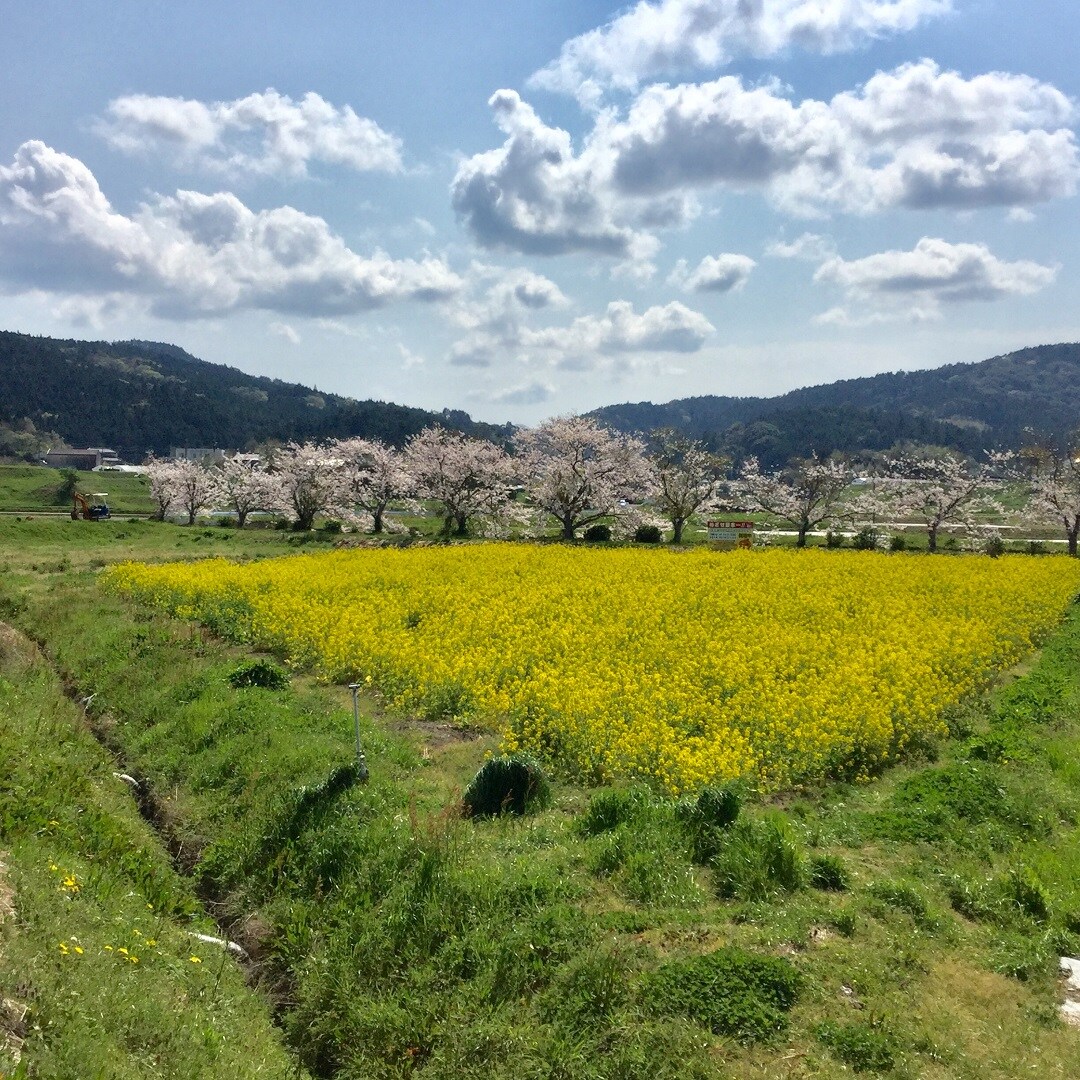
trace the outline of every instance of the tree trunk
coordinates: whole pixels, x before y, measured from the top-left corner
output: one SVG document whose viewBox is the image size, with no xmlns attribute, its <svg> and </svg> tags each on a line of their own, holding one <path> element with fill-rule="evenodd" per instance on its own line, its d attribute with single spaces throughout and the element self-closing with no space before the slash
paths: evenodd
<svg viewBox="0 0 1080 1080">
<path fill-rule="evenodd" d="M 565 541 L 573 541 L 575 538 L 575 533 L 573 517 L 561 519 L 562 531 L 561 539 Z"/>
<path fill-rule="evenodd" d="M 805 548 L 807 539 L 807 534 L 809 530 L 809 523 L 805 521 L 800 523 L 796 546 L 798 548 Z"/>
<path fill-rule="evenodd" d="M 464 537 L 468 535 L 468 516 L 465 514 L 456 514 L 456 524 L 457 526 L 455 535 L 459 537 Z"/>
<path fill-rule="evenodd" d="M 673 522 L 673 531 L 672 544 L 680 544 L 682 541 L 682 534 L 684 526 L 684 521 L 681 519 L 675 519 Z"/>
<path fill-rule="evenodd" d="M 928 551 L 934 554 L 937 550 L 937 543 L 938 525 L 933 525 L 928 528 Z"/>
<path fill-rule="evenodd" d="M 381 534 L 383 531 L 383 511 L 380 509 L 373 512 L 373 526 L 372 530 L 374 534 Z"/>
<path fill-rule="evenodd" d="M 1078 535 L 1080 535 L 1080 525 L 1076 526 L 1067 532 L 1068 540 L 1068 552 L 1070 556 L 1077 557 L 1078 551 Z"/>
<path fill-rule="evenodd" d="M 244 528 L 249 511 L 247 510 L 237 510 L 237 528 L 240 529 Z"/>
</svg>

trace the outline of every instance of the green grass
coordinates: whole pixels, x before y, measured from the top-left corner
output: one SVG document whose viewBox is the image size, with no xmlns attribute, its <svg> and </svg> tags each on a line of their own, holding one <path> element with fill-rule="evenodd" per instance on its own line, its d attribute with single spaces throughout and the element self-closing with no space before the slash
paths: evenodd
<svg viewBox="0 0 1080 1080">
<path fill-rule="evenodd" d="M 220 932 L 205 916 L 189 882 L 176 875 L 157 838 L 136 811 L 128 786 L 116 776 L 116 763 L 79 723 L 79 713 L 29 643 L 6 629 L 0 632 L 0 842 L 4 849 L 1 890 L 12 890 L 14 914 L 0 925 L 0 996 L 28 1009 L 16 1033 L 31 1077 L 130 1078 L 153 1076 L 246 1077 L 299 1075 L 271 1024 L 264 1002 L 244 985 L 241 971 L 224 950 L 191 937 L 192 931 L 216 936 Z M 0 1038 L 0 1076 L 15 1067 L 13 1044 Z"/>
<path fill-rule="evenodd" d="M 20 465 L 0 465 L 0 511 L 42 513 L 70 512 L 71 498 L 60 498 L 58 492 L 65 479 L 67 471 L 40 466 Z M 128 473 L 98 473 L 80 470 L 77 474 L 79 491 L 84 494 L 95 492 L 108 492 L 107 500 L 114 514 L 151 514 L 156 506 L 149 494 L 149 486 L 146 477 Z"/>
<path fill-rule="evenodd" d="M 378 1077 L 821 1077 L 851 1069 L 895 1076 L 997 1080 L 1032 1073 L 1062 1079 L 1080 1074 L 1080 1042 L 1056 1020 L 1055 956 L 1080 946 L 1080 608 L 1034 660 L 987 698 L 967 703 L 948 718 L 954 736 L 865 785 L 838 784 L 785 794 L 764 805 L 736 791 L 676 802 L 641 787 L 587 790 L 553 779 L 550 806 L 525 816 L 461 817 L 461 794 L 493 748 L 489 739 L 381 711 L 362 697 L 361 728 L 371 779 L 359 784 L 352 770 L 352 705 L 345 688 L 316 685 L 299 672 L 270 686 L 234 686 L 232 677 L 251 657 L 200 629 L 130 605 L 97 589 L 95 569 L 116 558 L 270 554 L 293 549 L 286 534 L 151 525 L 117 535 L 118 523 L 72 533 L 65 522 L 0 522 L 0 615 L 43 641 L 51 664 L 79 696 L 93 695 L 90 719 L 134 775 L 147 782 L 190 877 L 176 880 L 165 859 L 109 872 L 140 875 L 159 898 L 201 896 L 251 944 L 290 1046 L 315 1076 Z M 26 894 L 57 937 L 55 884 L 46 873 Z M 91 867 L 115 860 L 111 853 L 63 866 L 87 877 L 75 901 L 99 903 Z M 40 728 L 38 748 L 58 740 L 53 728 Z"/>
</svg>

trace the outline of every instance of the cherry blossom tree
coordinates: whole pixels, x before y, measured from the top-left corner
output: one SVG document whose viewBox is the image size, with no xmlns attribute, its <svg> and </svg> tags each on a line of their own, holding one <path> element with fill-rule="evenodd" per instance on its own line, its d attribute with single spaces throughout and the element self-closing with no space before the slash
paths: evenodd
<svg viewBox="0 0 1080 1080">
<path fill-rule="evenodd" d="M 927 531 L 928 551 L 937 552 L 940 529 L 949 525 L 959 525 L 969 532 L 976 529 L 978 511 L 984 510 L 1002 513 L 1002 507 L 986 492 L 1003 478 L 1008 458 L 1006 454 L 992 454 L 984 463 L 971 463 L 953 453 L 933 457 L 903 458 L 890 462 L 890 470 L 899 482 L 893 493 L 893 504 L 897 513 L 917 519 Z"/>
<path fill-rule="evenodd" d="M 1078 537 L 1080 533 L 1080 459 L 1076 450 L 1056 453 L 1049 448 L 1039 447 L 1035 453 L 1030 449 L 1021 456 L 1030 469 L 1029 481 L 1031 489 L 1025 510 L 1037 520 L 1062 526 L 1065 532 L 1069 555 L 1076 557 L 1078 553 Z"/>
<path fill-rule="evenodd" d="M 573 540 L 577 530 L 617 511 L 620 501 L 639 498 L 649 491 L 651 476 L 643 442 L 633 437 L 615 433 L 584 417 L 569 416 L 550 419 L 536 428 L 522 430 L 515 437 L 521 471 L 527 490 L 538 507 L 558 520 L 563 540 Z"/>
<path fill-rule="evenodd" d="M 243 528 L 250 513 L 274 509 L 279 506 L 282 498 L 277 479 L 260 468 L 232 458 L 227 458 L 215 477 L 215 490 L 214 501 L 237 515 L 237 527 Z"/>
<path fill-rule="evenodd" d="M 335 455 L 341 459 L 344 498 L 371 515 L 373 533 L 380 534 L 384 529 L 384 516 L 391 503 L 408 495 L 412 487 L 412 480 L 402 453 L 378 440 L 351 438 L 333 443 Z"/>
<path fill-rule="evenodd" d="M 470 520 L 477 517 L 497 517 L 507 509 L 514 475 L 514 463 L 505 451 L 487 440 L 471 439 L 437 426 L 425 429 L 410 439 L 404 451 L 405 464 L 413 484 L 413 491 L 418 497 L 436 502 L 444 519 L 443 534 L 467 535 Z"/>
<path fill-rule="evenodd" d="M 852 473 L 849 466 L 837 460 L 821 460 L 816 454 L 808 458 L 794 460 L 785 470 L 767 473 L 761 471 L 757 458 L 752 457 L 746 460 L 737 478 L 730 486 L 731 496 L 749 510 L 769 513 L 790 524 L 798 531 L 796 547 L 805 548 L 808 532 L 837 517 L 837 505 L 843 492 L 852 481 Z"/>
<path fill-rule="evenodd" d="M 175 477 L 174 462 L 158 459 L 152 456 L 146 462 L 146 475 L 149 481 L 150 495 L 157 506 L 152 519 L 159 521 L 165 521 L 167 515 L 178 500 L 178 490 Z"/>
<path fill-rule="evenodd" d="M 311 530 L 317 513 L 343 514 L 345 501 L 342 478 L 342 461 L 333 449 L 310 443 L 302 444 L 291 442 L 273 456 L 273 472 L 277 485 L 278 503 L 276 509 L 290 517 L 296 530 Z"/>
<path fill-rule="evenodd" d="M 704 446 L 669 429 L 664 429 L 653 436 L 650 462 L 652 470 L 651 485 L 653 499 L 658 510 L 673 527 L 672 544 L 681 544 L 683 529 L 692 516 L 715 499 L 719 483 L 727 463 L 721 458 L 708 452 Z"/>
<path fill-rule="evenodd" d="M 193 525 L 199 512 L 211 505 L 215 498 L 216 488 L 215 478 L 211 469 L 195 461 L 181 460 L 172 463 L 172 481 L 176 494 L 176 502 L 187 515 L 187 525 Z"/>
</svg>

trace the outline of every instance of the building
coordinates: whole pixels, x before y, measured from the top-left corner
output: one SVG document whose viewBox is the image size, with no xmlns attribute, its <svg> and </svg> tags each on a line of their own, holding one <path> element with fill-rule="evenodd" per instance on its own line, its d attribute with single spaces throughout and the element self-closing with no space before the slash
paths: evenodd
<svg viewBox="0 0 1080 1080">
<path fill-rule="evenodd" d="M 66 448 L 59 450 L 49 450 L 42 461 L 45 465 L 55 468 L 69 468 L 88 470 L 119 466 L 121 463 L 116 451 L 106 448 L 88 448 L 84 449 Z"/>
</svg>

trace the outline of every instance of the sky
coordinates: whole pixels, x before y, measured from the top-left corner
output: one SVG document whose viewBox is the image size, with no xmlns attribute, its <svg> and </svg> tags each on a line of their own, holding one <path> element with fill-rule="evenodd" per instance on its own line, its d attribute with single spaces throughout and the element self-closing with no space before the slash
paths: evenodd
<svg viewBox="0 0 1080 1080">
<path fill-rule="evenodd" d="M 1072 0 L 647 0 L 626 7 L 592 0 L 328 1 L 306 5 L 282 1 L 0 0 L 0 329 L 62 337 L 170 341 L 202 359 L 332 392 L 522 424 L 610 404 L 711 394 L 769 396 L 842 378 L 976 361 L 1029 345 L 1080 340 L 1080 154 L 1077 149 L 1080 7 Z"/>
</svg>

